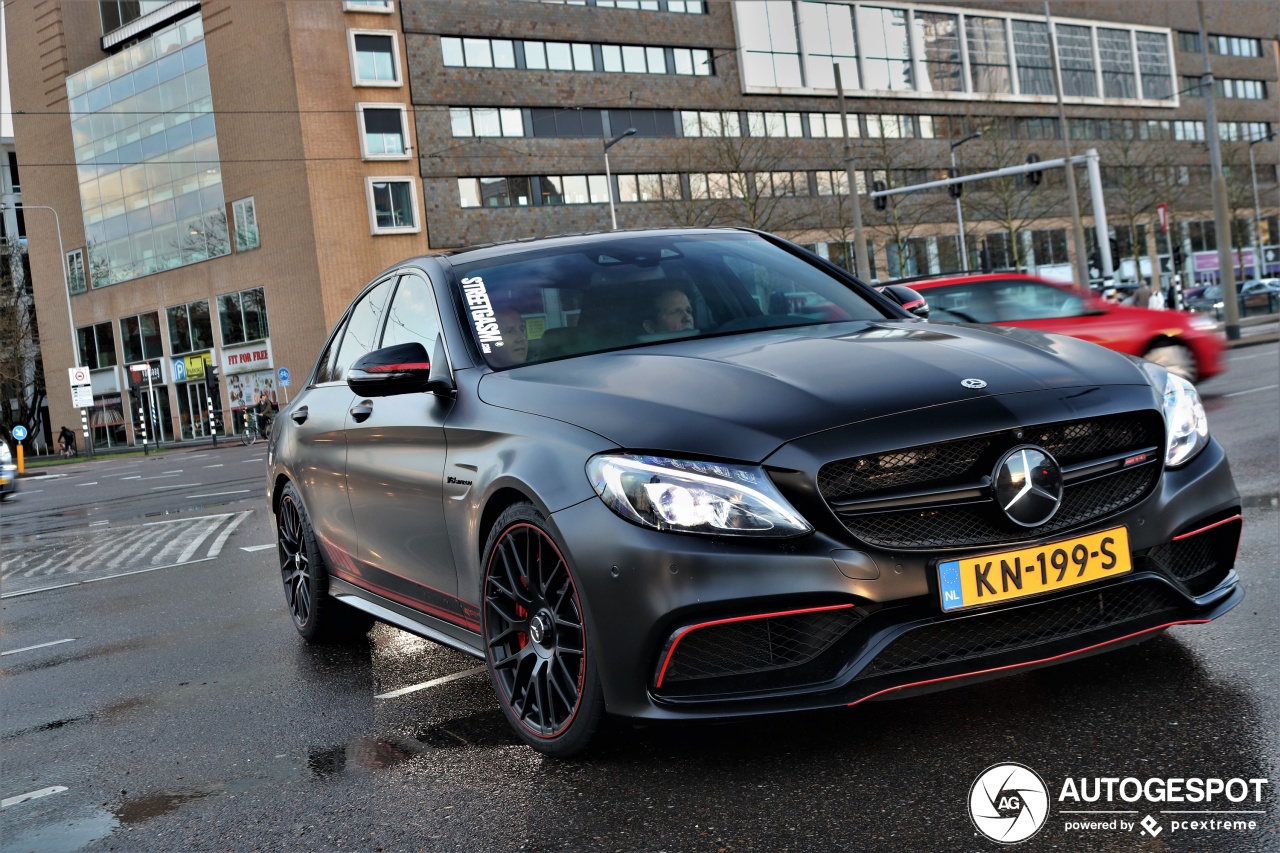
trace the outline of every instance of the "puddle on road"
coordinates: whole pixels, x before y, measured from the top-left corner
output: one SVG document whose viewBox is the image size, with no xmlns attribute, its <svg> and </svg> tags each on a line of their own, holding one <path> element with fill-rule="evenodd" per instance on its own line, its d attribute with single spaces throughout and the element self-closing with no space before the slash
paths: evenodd
<svg viewBox="0 0 1280 853">
<path fill-rule="evenodd" d="M 188 802 L 221 793 L 223 789 L 219 784 L 203 787 L 182 789 L 156 793 L 141 797 L 128 799 L 117 808 L 116 814 L 120 822 L 127 824 L 138 824 L 174 811 Z"/>
<path fill-rule="evenodd" d="M 89 816 L 70 819 L 5 836 L 0 842 L 0 853 L 28 853 L 35 850 L 44 853 L 73 853 L 98 840 L 104 838 L 120 825 L 115 815 L 97 808 Z"/>
<path fill-rule="evenodd" d="M 1267 494 L 1263 495 L 1258 495 L 1242 496 L 1242 504 L 1243 508 L 1250 509 L 1262 508 L 1267 509 L 1280 507 L 1280 494 Z"/>
</svg>

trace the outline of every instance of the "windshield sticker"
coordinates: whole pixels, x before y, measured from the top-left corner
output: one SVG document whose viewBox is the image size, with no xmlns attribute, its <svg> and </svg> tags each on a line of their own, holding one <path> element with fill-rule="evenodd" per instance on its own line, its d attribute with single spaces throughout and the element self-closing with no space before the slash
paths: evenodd
<svg viewBox="0 0 1280 853">
<path fill-rule="evenodd" d="M 503 341 L 491 302 L 482 277 L 472 276 L 461 280 L 472 320 L 483 352 L 488 355 L 491 351 L 491 345 L 498 347 L 503 346 Z"/>
</svg>

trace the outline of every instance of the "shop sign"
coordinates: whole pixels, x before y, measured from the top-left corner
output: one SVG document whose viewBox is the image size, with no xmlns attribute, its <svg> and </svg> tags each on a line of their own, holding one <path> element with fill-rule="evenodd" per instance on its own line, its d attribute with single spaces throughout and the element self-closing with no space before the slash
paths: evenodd
<svg viewBox="0 0 1280 853">
<path fill-rule="evenodd" d="M 222 372 L 228 375 L 272 368 L 273 362 L 270 340 L 232 348 L 224 349 L 222 355 Z"/>
</svg>

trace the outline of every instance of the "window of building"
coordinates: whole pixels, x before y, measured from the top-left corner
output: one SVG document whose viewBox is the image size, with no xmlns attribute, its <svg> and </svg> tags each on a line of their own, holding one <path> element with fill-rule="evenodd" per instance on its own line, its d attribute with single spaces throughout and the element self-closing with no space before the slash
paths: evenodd
<svg viewBox="0 0 1280 853">
<path fill-rule="evenodd" d="M 1173 138 L 1179 141 L 1205 141 L 1205 125 L 1204 121 L 1184 120 L 1176 120 L 1172 122 Z"/>
<path fill-rule="evenodd" d="M 21 185 L 16 154 L 13 150 L 6 153 L 9 167 L 10 179 L 13 193 L 21 193 Z"/>
<path fill-rule="evenodd" d="M 1088 26 L 1056 25 L 1055 29 L 1063 83 L 1064 97 L 1097 97 L 1097 79 L 1091 30 Z M 1022 63 L 1021 48 L 1019 48 L 1018 59 L 1020 70 Z M 1054 91 L 1051 86 L 1049 94 Z"/>
<path fill-rule="evenodd" d="M 393 12 L 392 0 L 343 0 L 343 11 L 388 14 Z"/>
<path fill-rule="evenodd" d="M 1005 18 L 966 16 L 965 22 L 971 81 L 970 91 L 982 93 L 1008 94 L 1012 92 L 1009 71 L 1010 67 Z"/>
<path fill-rule="evenodd" d="M 685 137 L 737 137 L 741 135 L 741 127 L 738 114 L 734 112 L 702 111 L 683 111 L 679 114 L 682 131 Z"/>
<path fill-rule="evenodd" d="M 77 329 L 77 336 L 80 364 L 92 370 L 116 366 L 117 362 L 114 337 L 113 324 L 109 321 Z"/>
<path fill-rule="evenodd" d="M 231 346 L 265 339 L 269 337 L 269 331 L 264 288 L 257 287 L 219 296 L 218 301 L 220 326 L 223 347 Z"/>
<path fill-rule="evenodd" d="M 764 0 L 763 2 L 735 3 L 734 8 L 739 21 L 744 79 L 748 86 L 798 88 L 803 85 L 797 36 L 792 3 L 779 0 Z"/>
<path fill-rule="evenodd" d="M 1173 68 L 1167 39 L 1164 34 L 1136 31 L 1135 36 L 1139 69 L 1142 79 L 1143 97 L 1147 99 L 1160 100 L 1173 98 Z"/>
<path fill-rule="evenodd" d="M 827 89 L 835 88 L 835 68 L 839 66 L 842 86 L 847 90 L 861 88 L 857 64 L 857 56 L 851 5 L 836 3 L 801 2 L 798 6 L 801 40 L 805 48 L 805 82 L 808 86 Z"/>
<path fill-rule="evenodd" d="M 921 81 L 921 89 L 931 89 L 935 91 L 965 91 L 960 43 L 958 15 L 916 11 L 915 16 L 916 29 L 923 49 L 922 59 L 926 75 Z"/>
<path fill-rule="evenodd" d="M 1053 69 L 1050 57 L 1047 23 L 1014 19 L 1012 26 L 1014 50 L 1017 61 L 1017 70 L 1020 93 L 1024 95 L 1056 95 Z"/>
<path fill-rule="evenodd" d="M 533 203 L 530 178 L 526 176 L 503 177 L 458 178 L 461 207 L 498 207 L 527 206 Z"/>
<path fill-rule="evenodd" d="M 241 252 L 249 251 L 260 247 L 260 241 L 254 197 L 238 200 L 232 204 L 235 235 L 236 251 Z"/>
<path fill-rule="evenodd" d="M 1134 64 L 1129 30 L 1098 28 L 1096 32 L 1099 53 L 1103 75 L 1103 97 L 1129 99 L 1138 97 L 1134 69 Z"/>
<path fill-rule="evenodd" d="M 1015 133 L 1017 138 L 1029 140 L 1036 139 L 1056 139 L 1060 137 L 1058 119 L 1053 117 L 1047 118 L 1014 118 Z"/>
<path fill-rule="evenodd" d="M 148 312 L 120 319 L 121 342 L 126 365 L 163 358 L 163 349 L 158 312 Z"/>
<path fill-rule="evenodd" d="M 679 174 L 641 174 L 637 175 L 617 175 L 619 193 L 618 200 L 624 202 L 635 202 L 669 200 L 680 200 L 684 198 L 682 182 Z"/>
<path fill-rule="evenodd" d="M 522 45 L 526 68 L 531 70 L 592 71 L 596 70 L 591 44 L 559 42 L 523 41 Z M 663 66 L 661 73 L 665 73 L 665 60 Z"/>
<path fill-rule="evenodd" d="M 868 136 L 872 138 L 912 138 L 916 136 L 913 116 L 903 115 L 865 115 L 867 126 Z"/>
<path fill-rule="evenodd" d="M 817 195 L 822 196 L 830 196 L 834 195 L 845 196 L 849 193 L 847 171 L 832 171 L 820 170 L 816 174 Z"/>
<path fill-rule="evenodd" d="M 208 300 L 200 300 L 171 307 L 167 309 L 170 352 L 174 355 L 213 349 L 213 339 Z"/>
<path fill-rule="evenodd" d="M 862 52 L 863 88 L 879 90 L 905 90 L 915 88 L 911 70 L 910 34 L 907 21 L 907 10 L 858 5 L 856 15 L 858 36 Z"/>
<path fill-rule="evenodd" d="M 798 113 L 764 112 L 747 112 L 746 116 L 747 120 L 748 135 L 753 137 L 792 138 L 804 138 L 802 114 Z"/>
<path fill-rule="evenodd" d="M 1212 34 L 1208 36 L 1209 51 L 1213 54 L 1260 58 L 1263 54 L 1261 40 L 1256 38 Z M 1178 36 L 1178 46 L 1181 51 L 1201 53 L 1201 44 L 1198 32 L 1179 31 Z"/>
<path fill-rule="evenodd" d="M 843 133 L 841 128 L 840 113 L 809 113 L 810 136 L 817 138 L 843 138 Z M 857 115 L 846 115 L 846 122 L 850 139 L 860 137 L 860 130 Z"/>
<path fill-rule="evenodd" d="M 103 34 L 110 33 L 131 22 L 161 9 L 169 4 L 170 0 L 99 0 L 98 4 Z"/>
<path fill-rule="evenodd" d="M 82 249 L 77 249 L 67 253 L 66 257 L 67 269 L 67 282 L 69 293 L 78 294 L 86 292 L 86 281 L 84 263 L 84 254 Z"/>
<path fill-rule="evenodd" d="M 65 78 L 85 235 L 85 268 L 90 287 L 101 287 L 227 254 L 231 251 L 201 18 L 197 14 L 167 26 L 98 63 Z"/>
<path fill-rule="evenodd" d="M 416 210 L 417 204 L 415 181 L 413 177 L 369 177 L 366 182 L 371 234 L 418 233 L 420 229 Z"/>
<path fill-rule="evenodd" d="M 400 63 L 396 33 L 391 31 L 348 30 L 352 65 L 352 85 L 357 87 L 384 86 L 395 87 L 401 85 Z"/>
<path fill-rule="evenodd" d="M 513 108 L 479 108 L 455 107 L 450 109 L 450 117 L 453 135 L 457 137 L 522 137 L 526 135 L 521 109 Z M 598 117 L 600 110 L 591 111 Z M 538 134 L 534 134 L 554 136 L 559 134 Z"/>
<path fill-rule="evenodd" d="M 406 159 L 410 156 L 407 135 L 407 115 L 406 106 L 399 104 L 359 104 L 358 111 L 362 158 L 367 159 Z"/>
</svg>

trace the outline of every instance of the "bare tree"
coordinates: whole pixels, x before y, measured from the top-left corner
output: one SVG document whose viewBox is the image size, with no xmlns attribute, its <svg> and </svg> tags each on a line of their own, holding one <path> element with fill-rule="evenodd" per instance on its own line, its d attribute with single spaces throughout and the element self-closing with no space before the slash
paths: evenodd
<svg viewBox="0 0 1280 853">
<path fill-rule="evenodd" d="M 1129 234 L 1128 244 L 1135 271 L 1141 271 L 1141 258 L 1145 251 L 1145 241 L 1138 241 L 1139 225 L 1153 226 L 1156 207 L 1163 202 L 1167 205 L 1171 230 L 1178 199 L 1186 194 L 1187 189 L 1183 184 L 1184 169 L 1179 166 L 1179 146 L 1154 144 L 1149 140 L 1130 138 L 1109 143 L 1100 153 L 1104 163 L 1103 173 L 1109 185 L 1107 195 L 1109 221 Z M 1115 257 L 1114 261 L 1118 269 L 1120 259 Z"/>
<path fill-rule="evenodd" d="M 0 426 L 6 435 L 11 435 L 13 427 L 20 425 L 27 429 L 30 437 L 38 431 L 40 411 L 47 396 L 40 353 L 35 306 L 23 248 L 17 240 L 11 238 L 0 245 L 3 256 L 0 260 Z M 23 442 L 28 448 L 32 437 Z"/>
</svg>

